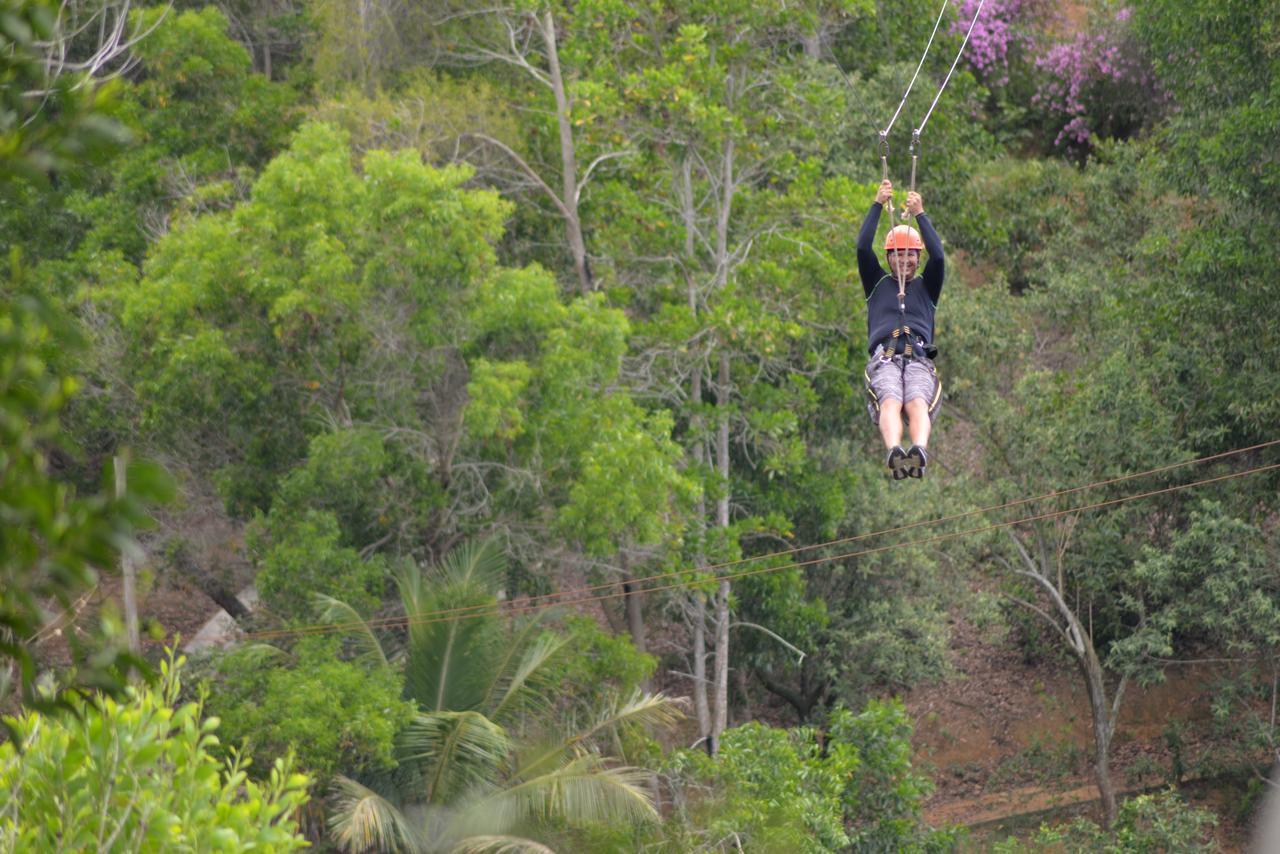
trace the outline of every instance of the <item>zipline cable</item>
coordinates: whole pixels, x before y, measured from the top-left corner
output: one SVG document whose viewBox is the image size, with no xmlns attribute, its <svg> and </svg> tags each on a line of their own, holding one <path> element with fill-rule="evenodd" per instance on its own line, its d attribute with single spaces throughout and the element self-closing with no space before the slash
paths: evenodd
<svg viewBox="0 0 1280 854">
<path fill-rule="evenodd" d="M 911 158 L 911 175 L 909 191 L 916 192 L 917 167 L 921 148 L 921 135 L 935 107 L 953 75 L 983 8 L 985 0 L 980 1 L 960 46 L 948 72 L 918 127 L 913 130 L 909 151 Z M 887 142 L 883 142 L 884 134 L 882 134 L 882 159 L 887 152 Z M 904 207 L 901 217 L 904 223 L 910 217 Z M 890 209 L 890 219 L 892 222 L 892 209 Z"/>
<path fill-rule="evenodd" d="M 900 101 L 888 124 L 878 132 L 880 157 L 882 165 L 882 182 L 889 179 L 888 160 L 889 150 L 888 135 L 902 111 L 932 46 L 935 37 L 950 0 L 943 0 L 934 26 L 923 53 Z M 891 223 L 894 217 L 894 208 L 891 196 L 886 205 Z M 915 184 L 914 175 L 915 171 L 913 162 L 912 190 Z M 905 222 L 908 216 L 904 208 L 902 216 Z M 900 293 L 902 289 L 900 281 Z"/>
<path fill-rule="evenodd" d="M 879 134 L 881 141 L 887 145 L 887 137 L 903 108 L 930 50 L 942 19 L 950 0 L 944 0 L 941 7 L 932 32 L 915 71 L 899 104 L 888 124 Z"/>
<path fill-rule="evenodd" d="M 451 620 L 518 614 L 558 607 L 604 601 L 638 593 L 649 593 L 688 587 L 698 583 L 693 581 L 679 581 L 674 583 L 560 601 L 540 602 L 522 606 L 482 605 L 431 612 L 411 618 L 407 616 L 374 621 L 318 624 L 285 629 L 246 633 L 244 637 L 261 639 L 322 634 L 364 626 L 371 628 L 407 627 Z M 732 580 L 758 574 L 798 568 L 873 554 L 906 546 L 920 546 L 948 539 L 1100 508 L 1280 468 L 1280 462 L 1141 493 L 973 528 L 963 531 L 946 533 L 914 542 L 899 543 L 831 556 L 826 556 L 774 566 L 759 567 L 719 576 L 719 580 Z M 805 550 L 851 542 L 863 538 L 897 532 L 922 525 L 931 525 L 1051 497 L 1058 497 L 1082 490 L 1277 444 L 1279 439 L 1255 446 L 1162 467 L 1146 472 L 1007 503 L 994 508 L 979 510 L 830 542 L 718 565 L 722 567 L 797 553 Z M 654 575 L 628 582 L 634 585 L 685 574 L 688 570 Z M 586 593 L 603 588 L 622 586 L 620 581 L 558 594 Z"/>
<path fill-rule="evenodd" d="M 1279 462 L 1192 482 L 1094 503 L 973 528 L 962 531 L 945 533 L 917 541 L 910 541 L 830 556 L 825 556 L 778 566 L 758 567 L 717 577 L 719 581 L 734 580 L 755 575 L 819 565 L 825 563 L 870 555 L 899 548 L 923 546 L 955 538 L 1086 511 L 1246 476 L 1272 470 L 1280 470 Z M 514 615 L 561 606 L 587 604 L 619 598 L 632 593 L 650 593 L 693 586 L 696 582 L 678 582 L 659 586 L 549 604 L 535 603 L 503 609 L 499 607 L 486 612 L 468 616 L 491 616 Z M 422 625 L 445 621 L 467 619 L 467 615 L 459 617 L 440 616 L 428 613 L 420 620 L 401 618 L 401 625 Z"/>
<path fill-rule="evenodd" d="M 899 548 L 926 545 L 968 535 L 1100 508 L 1231 479 L 1280 468 L 1279 462 L 1188 483 L 1095 503 L 972 528 L 964 531 L 945 533 L 921 540 L 899 543 L 831 556 L 827 556 L 776 566 L 760 567 L 720 576 L 719 581 L 733 580 L 755 575 L 806 567 L 834 561 L 864 556 Z M 430 612 L 412 617 L 401 617 L 382 627 L 406 627 L 477 618 L 518 615 L 558 607 L 587 604 L 615 599 L 635 593 L 650 593 L 693 586 L 699 582 L 684 581 L 642 589 L 549 603 L 541 602 L 509 607 L 498 606 L 484 606 L 488 610 L 458 615 L 448 615 L 446 611 Z M 336 628 L 350 628 L 339 624 L 314 626 L 310 632 L 301 629 L 259 633 L 252 637 L 308 636 L 329 633 Z"/>
<path fill-rule="evenodd" d="M 980 0 L 965 36 L 947 75 L 937 92 L 929 108 L 920 124 L 915 130 L 913 136 L 917 141 L 955 70 L 981 13 L 985 0 Z M 914 185 L 914 168 L 913 170 L 913 187 Z"/>
<path fill-rule="evenodd" d="M 830 548 L 876 537 L 899 533 L 919 527 L 938 525 L 1056 497 L 1062 497 L 1080 492 L 1128 481 L 1193 465 L 1197 465 L 1268 448 L 1280 444 L 1280 438 L 1265 442 L 1184 461 L 1169 464 L 1151 469 L 1025 498 L 938 518 L 923 520 L 899 526 L 784 550 L 727 561 L 702 567 L 697 571 L 710 572 L 744 564 L 785 557 L 821 548 Z M 621 587 L 625 582 L 618 580 L 551 593 L 547 597 L 563 597 Z M 314 624 L 323 627 L 353 627 L 363 625 L 373 628 L 381 627 L 383 623 L 394 624 L 404 618 L 388 617 L 377 620 Z M 640 584 L 686 574 L 689 570 L 683 569 L 647 576 L 626 582 Z M 486 605 L 458 606 L 437 613 L 442 614 L 460 614 L 490 607 Z M 298 630 L 306 630 L 311 626 L 300 626 Z"/>
</svg>

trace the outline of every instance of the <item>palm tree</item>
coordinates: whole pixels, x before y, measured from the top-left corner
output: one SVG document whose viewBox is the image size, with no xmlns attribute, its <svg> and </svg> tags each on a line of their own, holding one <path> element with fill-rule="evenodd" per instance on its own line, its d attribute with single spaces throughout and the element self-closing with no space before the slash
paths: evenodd
<svg viewBox="0 0 1280 854">
<path fill-rule="evenodd" d="M 547 852 L 551 849 L 515 832 L 533 832 L 551 822 L 564 826 L 655 819 L 657 813 L 645 785 L 650 775 L 642 769 L 617 764 L 602 748 L 623 726 L 671 725 L 680 714 L 667 697 L 638 693 L 606 703 L 580 725 L 556 723 L 558 708 L 549 698 L 548 666 L 568 643 L 545 626 L 545 612 L 516 624 L 494 613 L 498 588 L 506 570 L 505 559 L 491 543 L 461 546 L 425 572 L 409 563 L 395 574 L 408 624 L 407 638 L 394 648 L 343 602 L 320 596 L 326 621 L 348 625 L 364 657 L 377 667 L 404 666 L 405 695 L 417 703 L 419 712 L 397 740 L 399 766 L 393 773 L 363 781 L 337 776 L 330 828 L 336 841 L 349 851 L 429 852 Z"/>
</svg>

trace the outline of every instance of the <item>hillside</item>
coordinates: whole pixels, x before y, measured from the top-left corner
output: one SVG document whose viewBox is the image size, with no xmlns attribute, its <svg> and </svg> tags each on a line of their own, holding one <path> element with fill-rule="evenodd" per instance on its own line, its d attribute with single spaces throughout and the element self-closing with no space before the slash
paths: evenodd
<svg viewBox="0 0 1280 854">
<path fill-rule="evenodd" d="M 436 852 L 1000 851 L 1214 851 L 1242 846 L 1275 744 L 1280 618 L 1280 339 L 1275 333 L 1280 186 L 1272 136 L 1280 121 L 1280 57 L 1262 0 L 1123 2 L 793 0 L 396 2 L 388 0 L 192 0 L 144 8 L 129 0 L 0 0 L 0 237 L 8 262 L 0 293 L 0 850 L 164 850 L 166 829 L 218 827 L 229 849 Z M 216 640 L 177 656 L 220 611 Z"/>
</svg>

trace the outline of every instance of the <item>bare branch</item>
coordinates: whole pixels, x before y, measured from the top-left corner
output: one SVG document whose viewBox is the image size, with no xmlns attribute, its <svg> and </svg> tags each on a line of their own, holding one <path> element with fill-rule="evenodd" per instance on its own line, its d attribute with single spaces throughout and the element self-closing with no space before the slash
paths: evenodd
<svg viewBox="0 0 1280 854">
<path fill-rule="evenodd" d="M 767 628 L 754 623 L 742 622 L 734 622 L 730 624 L 729 628 L 741 627 L 752 628 L 762 632 L 768 635 L 796 654 L 799 657 L 797 663 L 802 663 L 806 656 L 805 652 L 792 644 L 774 632 Z"/>
<path fill-rule="evenodd" d="M 172 7 L 166 6 L 156 21 L 144 30 L 128 33 L 132 0 L 110 0 L 97 9 L 82 23 L 77 18 L 78 5 L 65 1 L 59 11 L 57 36 L 52 41 L 37 43 L 46 53 L 45 65 L 50 86 L 58 77 L 68 73 L 77 73 L 85 75 L 74 87 L 79 88 L 92 82 L 119 76 L 128 72 L 138 63 L 131 50 L 157 29 L 167 17 Z M 67 61 L 68 44 L 92 30 L 96 26 L 98 31 L 95 43 L 87 59 L 75 62 Z M 106 70 L 115 63 L 119 64 L 113 70 Z"/>
<path fill-rule="evenodd" d="M 1116 688 L 1112 703 L 1110 715 L 1107 722 L 1107 727 L 1106 734 L 1108 743 L 1110 742 L 1114 734 L 1118 718 L 1121 702 L 1129 681 L 1129 673 L 1123 673 L 1120 678 Z"/>
<path fill-rule="evenodd" d="M 1012 602 L 1028 609 L 1039 615 L 1066 641 L 1070 644 L 1070 637 L 1056 620 L 1051 613 L 1030 602 L 1006 593 L 999 594 Z"/>
<path fill-rule="evenodd" d="M 588 166 L 579 182 L 574 198 L 575 206 L 579 203 L 582 191 L 589 180 L 594 169 L 601 163 L 609 159 L 630 156 L 636 153 L 632 150 L 622 150 L 624 151 L 611 152 L 598 156 Z"/>
<path fill-rule="evenodd" d="M 461 135 L 481 140 L 499 149 L 510 157 L 531 180 L 551 199 L 562 216 L 569 219 L 573 215 L 564 202 L 555 192 L 520 155 L 504 143 L 486 134 L 474 132 L 468 132 Z"/>
</svg>

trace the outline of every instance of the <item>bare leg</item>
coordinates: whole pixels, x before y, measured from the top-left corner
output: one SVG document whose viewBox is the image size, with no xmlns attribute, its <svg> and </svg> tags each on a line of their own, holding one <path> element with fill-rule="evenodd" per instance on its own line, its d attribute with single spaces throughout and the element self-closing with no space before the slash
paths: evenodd
<svg viewBox="0 0 1280 854">
<path fill-rule="evenodd" d="M 900 445 L 903 431 L 902 410 L 902 403 L 896 400 L 886 399 L 880 403 L 879 427 L 886 449 L 891 449 Z"/>
<path fill-rule="evenodd" d="M 926 401 L 922 398 L 917 398 L 912 400 L 905 405 L 911 439 L 914 444 L 922 448 L 927 447 L 931 428 L 931 423 L 928 413 L 928 407 Z M 901 435 L 901 424 L 899 421 L 898 431 L 899 439 Z M 881 426 L 883 431 L 883 412 L 882 414 Z"/>
</svg>

